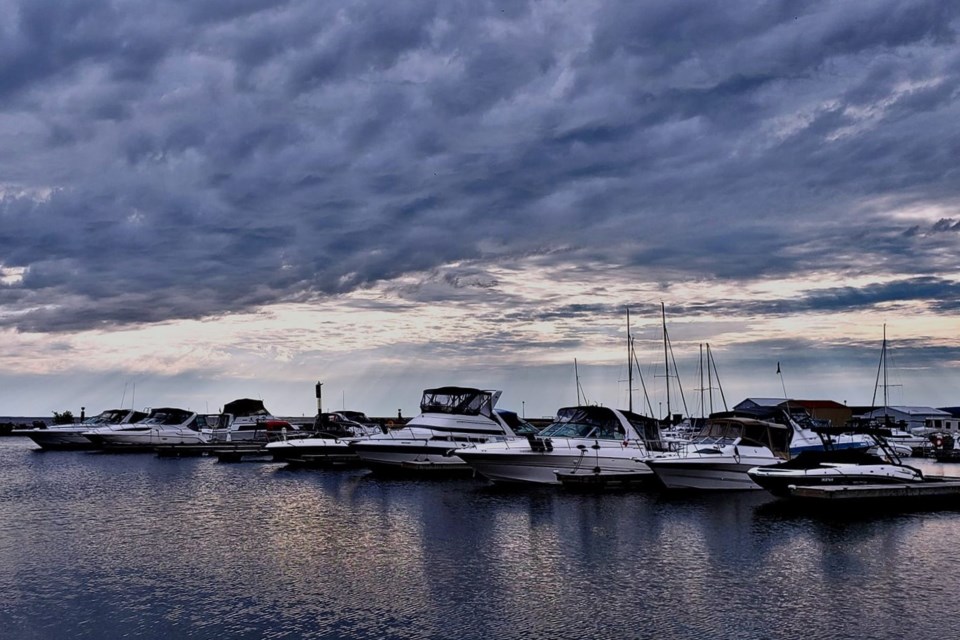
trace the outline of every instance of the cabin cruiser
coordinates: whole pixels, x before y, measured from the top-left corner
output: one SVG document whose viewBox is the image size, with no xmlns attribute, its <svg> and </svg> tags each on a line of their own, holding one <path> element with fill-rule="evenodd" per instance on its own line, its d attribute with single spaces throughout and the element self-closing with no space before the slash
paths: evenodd
<svg viewBox="0 0 960 640">
<path fill-rule="evenodd" d="M 668 489 L 691 489 L 710 490 L 733 489 L 761 489 L 747 474 L 748 469 L 776 464 L 789 458 L 790 443 L 796 428 L 795 423 L 785 424 L 761 420 L 732 413 L 711 415 L 697 434 L 675 452 L 649 458 L 646 463 L 654 472 L 661 483 Z"/>
<path fill-rule="evenodd" d="M 109 409 L 78 423 L 47 426 L 45 427 L 18 431 L 17 433 L 28 436 L 43 449 L 52 450 L 73 450 L 92 449 L 95 445 L 82 434 L 90 430 L 106 426 L 121 426 L 136 422 L 146 417 L 146 413 L 132 410 L 118 409 Z"/>
<path fill-rule="evenodd" d="M 99 447 L 120 450 L 149 450 L 162 445 L 204 444 L 210 440 L 203 432 L 209 425 L 208 416 L 177 408 L 155 408 L 150 410 L 149 415 L 139 422 L 127 425 L 121 425 L 120 428 L 104 427 L 84 432 L 84 436 Z"/>
<path fill-rule="evenodd" d="M 277 418 L 270 414 L 261 400 L 242 398 L 226 404 L 216 423 L 207 428 L 201 430 L 209 442 L 263 442 L 273 439 L 285 430 L 293 430 L 294 426 L 288 422 Z"/>
<path fill-rule="evenodd" d="M 374 469 L 396 471 L 472 471 L 461 458 L 451 454 L 457 449 L 473 444 L 481 444 L 516 437 L 515 428 L 494 408 L 502 392 L 463 387 L 448 386 L 424 390 L 420 405 L 421 413 L 402 427 L 354 441 L 350 445 L 364 463 Z"/>
<path fill-rule="evenodd" d="M 516 483 L 561 484 L 558 473 L 613 474 L 627 474 L 652 476 L 653 472 L 645 463 L 651 452 L 667 450 L 660 438 L 659 423 L 655 420 L 627 411 L 598 406 L 574 406 L 560 409 L 554 421 L 538 433 L 529 433 L 524 437 L 460 448 L 455 451 L 456 456 L 462 459 L 478 473 L 496 483 Z"/>
<path fill-rule="evenodd" d="M 834 428 L 824 427 L 815 430 L 823 438 L 825 446 L 821 451 L 806 451 L 794 458 L 774 465 L 752 468 L 747 473 L 754 483 L 778 497 L 790 497 L 792 488 L 824 486 L 839 487 L 856 485 L 898 484 L 924 482 L 924 476 L 920 470 L 902 463 L 895 449 L 891 448 L 886 440 L 890 434 L 889 430 L 880 429 L 860 430 L 859 432 L 875 441 L 875 446 L 867 450 L 836 449 L 831 445 L 831 438 L 848 431 L 849 427 Z M 871 451 L 880 451 L 879 455 Z"/>
<path fill-rule="evenodd" d="M 384 432 L 379 425 L 369 420 L 363 412 L 349 411 L 318 414 L 315 419 L 312 432 L 300 436 L 284 434 L 281 439 L 267 444 L 265 448 L 272 456 L 274 460 L 286 462 L 290 464 L 318 466 L 340 463 L 359 463 L 360 459 L 356 452 L 349 446 L 351 442 Z M 361 418 L 361 422 L 352 418 Z"/>
<path fill-rule="evenodd" d="M 899 457 L 909 457 L 913 455 L 922 454 L 925 449 L 929 448 L 931 443 L 927 437 L 897 428 L 888 428 L 888 435 L 884 436 L 884 440 L 889 447 L 894 449 Z M 874 449 L 874 453 L 878 452 Z"/>
</svg>

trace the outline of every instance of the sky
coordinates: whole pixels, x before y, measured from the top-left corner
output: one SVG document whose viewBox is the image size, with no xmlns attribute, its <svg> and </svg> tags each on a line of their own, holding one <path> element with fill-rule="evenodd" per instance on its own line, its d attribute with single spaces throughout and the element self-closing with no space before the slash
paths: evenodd
<svg viewBox="0 0 960 640">
<path fill-rule="evenodd" d="M 503 390 L 499 406 L 538 418 L 579 402 L 628 407 L 627 308 L 634 345 L 633 406 L 638 413 L 664 414 L 667 384 L 675 385 L 670 410 L 699 415 L 754 396 L 829 399 L 854 405 L 882 404 L 960 406 L 960 3 L 944 0 L 810 1 L 614 0 L 409 0 L 329 2 L 256 0 L 0 0 L 0 280 L 0 415 L 46 416 L 55 411 L 167 405 L 214 413 L 235 397 L 260 397 L 275 415 L 310 416 L 318 410 L 314 384 L 322 381 L 324 410 L 355 409 L 377 416 L 416 415 L 422 389 L 446 384 Z M 699 380 L 707 344 L 716 375 Z M 673 356 L 664 366 L 664 318 Z M 887 367 L 878 364 L 886 331 Z"/>
</svg>

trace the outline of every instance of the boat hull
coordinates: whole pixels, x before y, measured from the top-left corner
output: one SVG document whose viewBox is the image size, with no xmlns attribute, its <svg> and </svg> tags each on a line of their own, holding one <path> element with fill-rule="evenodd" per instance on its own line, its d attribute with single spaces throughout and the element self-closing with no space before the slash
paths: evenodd
<svg viewBox="0 0 960 640">
<path fill-rule="evenodd" d="M 645 455 L 642 451 L 610 449 L 606 452 L 601 448 L 597 454 L 587 448 L 588 453 L 581 454 L 575 447 L 564 451 L 536 452 L 515 447 L 510 449 L 486 450 L 482 448 L 457 450 L 457 455 L 481 475 L 494 483 L 559 485 L 561 482 L 556 472 L 608 473 L 646 475 L 653 479 L 653 471 L 643 461 Z"/>
<path fill-rule="evenodd" d="M 207 439 L 197 432 L 187 430 L 183 432 L 158 432 L 154 430 L 130 432 L 119 431 L 91 436 L 87 436 L 104 449 L 130 451 L 150 451 L 159 446 L 178 445 L 192 445 L 207 444 Z"/>
<path fill-rule="evenodd" d="M 38 429 L 23 433 L 29 437 L 32 441 L 44 450 L 89 450 L 97 447 L 87 438 L 83 435 L 83 431 L 75 431 L 48 429 Z"/>
<path fill-rule="evenodd" d="M 319 465 L 344 464 L 357 464 L 361 462 L 360 458 L 356 451 L 350 447 L 350 440 L 344 440 L 328 438 L 306 438 L 294 440 L 278 441 L 266 445 L 265 450 L 270 453 L 275 461 L 306 465 L 310 464 Z"/>
<path fill-rule="evenodd" d="M 668 458 L 649 460 L 647 463 L 653 470 L 662 485 L 669 489 L 710 490 L 762 490 L 761 486 L 755 483 L 748 474 L 748 470 L 763 464 L 774 464 L 776 460 L 742 458 L 738 461 L 733 458 L 712 458 L 710 459 Z"/>
<path fill-rule="evenodd" d="M 891 465 L 839 465 L 805 470 L 768 468 L 750 469 L 749 475 L 754 482 L 772 494 L 779 497 L 791 497 L 793 487 L 836 487 L 874 485 L 900 485 L 923 482 L 923 477 L 919 474 Z"/>
<path fill-rule="evenodd" d="M 395 473 L 405 473 L 439 471 L 463 473 L 472 473 L 473 471 L 462 459 L 452 454 L 458 445 L 452 442 L 438 443 L 427 440 L 371 440 L 357 441 L 351 445 L 363 464 L 376 471 Z"/>
</svg>

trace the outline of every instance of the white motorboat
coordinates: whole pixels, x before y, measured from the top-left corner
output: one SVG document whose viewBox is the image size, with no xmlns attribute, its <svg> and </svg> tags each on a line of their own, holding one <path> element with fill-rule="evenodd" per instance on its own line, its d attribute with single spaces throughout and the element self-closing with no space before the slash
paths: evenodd
<svg viewBox="0 0 960 640">
<path fill-rule="evenodd" d="M 192 445 L 208 443 L 209 439 L 202 431 L 208 427 L 207 416 L 186 410 L 175 408 L 156 408 L 150 410 L 149 416 L 139 422 L 127 425 L 122 425 L 118 428 L 104 427 L 84 432 L 84 435 L 99 447 L 118 450 L 139 451 L 151 450 L 161 445 Z"/>
<path fill-rule="evenodd" d="M 77 424 L 52 425 L 47 427 L 21 430 L 16 433 L 28 436 L 43 449 L 50 450 L 80 450 L 94 448 L 94 444 L 82 434 L 87 431 L 106 426 L 114 426 L 118 427 L 136 422 L 146 417 L 146 413 L 132 410 L 116 409 L 108 409 Z"/>
<path fill-rule="evenodd" d="M 874 441 L 875 445 L 868 450 L 836 449 L 831 444 L 832 438 L 842 433 L 849 433 L 849 427 L 836 428 L 820 428 L 815 431 L 823 438 L 825 445 L 821 451 L 806 451 L 794 458 L 771 466 L 763 466 L 750 469 L 747 474 L 758 485 L 779 497 L 790 497 L 795 487 L 841 487 L 863 485 L 877 485 L 921 483 L 925 477 L 919 469 L 903 464 L 886 439 L 890 434 L 888 430 L 875 429 L 857 431 Z M 879 455 L 871 452 L 878 451 Z"/>
<path fill-rule="evenodd" d="M 303 466 L 319 466 L 335 464 L 358 463 L 361 459 L 350 446 L 353 441 L 384 432 L 379 425 L 372 422 L 362 412 L 348 411 L 317 414 L 312 432 L 301 437 L 287 433 L 279 440 L 268 443 L 265 448 L 275 460 Z M 363 422 L 350 418 L 361 418 Z"/>
<path fill-rule="evenodd" d="M 516 429 L 494 408 L 502 392 L 472 388 L 449 386 L 424 390 L 420 405 L 421 413 L 402 427 L 355 441 L 350 445 L 365 464 L 377 470 L 400 471 L 473 471 L 464 461 L 453 454 L 454 450 L 473 444 L 479 444 L 516 437 Z"/>
<path fill-rule="evenodd" d="M 277 418 L 268 411 L 261 400 L 245 398 L 241 398 L 226 404 L 216 423 L 204 428 L 202 432 L 209 442 L 264 442 L 277 438 L 284 430 L 291 431 L 295 427 L 288 422 Z"/>
<path fill-rule="evenodd" d="M 658 421 L 627 411 L 598 406 L 575 406 L 560 409 L 555 420 L 537 434 L 531 433 L 525 438 L 518 438 L 460 448 L 454 453 L 482 476 L 496 483 L 516 483 L 561 484 L 558 473 L 581 473 L 588 475 L 652 476 L 652 472 L 645 462 L 651 452 L 667 450 L 660 438 Z"/>
<path fill-rule="evenodd" d="M 888 446 L 894 449 L 899 457 L 908 457 L 921 453 L 931 444 L 928 438 L 899 428 L 890 428 L 888 434 L 884 438 Z"/>
<path fill-rule="evenodd" d="M 776 464 L 789 458 L 790 442 L 796 426 L 760 420 L 733 414 L 716 414 L 708 420 L 697 434 L 675 452 L 653 457 L 646 461 L 662 484 L 669 489 L 725 490 L 735 489 L 761 489 L 746 473 L 752 468 Z"/>
</svg>

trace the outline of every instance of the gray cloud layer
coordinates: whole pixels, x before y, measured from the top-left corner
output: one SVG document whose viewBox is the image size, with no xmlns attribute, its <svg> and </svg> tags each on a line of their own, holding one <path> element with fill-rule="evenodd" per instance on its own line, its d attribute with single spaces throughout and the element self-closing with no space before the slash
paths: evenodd
<svg viewBox="0 0 960 640">
<path fill-rule="evenodd" d="M 0 322 L 28 331 L 59 331 L 225 313 L 345 291 L 456 261 L 495 262 L 535 255 L 544 263 L 593 259 L 622 265 L 636 277 L 740 279 L 824 270 L 895 275 L 897 283 L 782 303 L 793 311 L 915 299 L 918 287 L 946 311 L 957 308 L 957 286 L 939 276 L 958 268 L 960 120 L 960 51 L 955 44 L 960 5 L 944 1 L 723 3 L 673 0 L 634 2 L 369 2 L 241 1 L 104 3 L 0 0 L 5 19 L 0 36 L 0 267 L 27 268 L 22 281 L 0 286 Z M 907 224 L 886 214 L 899 207 L 937 207 L 929 224 Z"/>
</svg>

